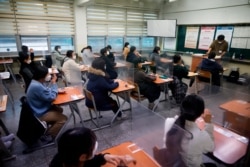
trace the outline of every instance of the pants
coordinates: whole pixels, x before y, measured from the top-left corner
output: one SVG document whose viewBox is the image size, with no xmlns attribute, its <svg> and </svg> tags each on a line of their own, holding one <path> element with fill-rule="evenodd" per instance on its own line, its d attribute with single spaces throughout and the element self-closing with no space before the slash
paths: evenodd
<svg viewBox="0 0 250 167">
<path fill-rule="evenodd" d="M 39 118 L 41 121 L 45 121 L 46 123 L 50 125 L 50 126 L 47 132 L 50 135 L 54 138 L 56 137 L 60 130 L 63 126 L 67 120 L 67 117 L 63 114 L 62 113 L 63 111 L 61 107 L 56 106 L 52 106 L 49 111 Z"/>
<path fill-rule="evenodd" d="M 118 111 L 119 107 L 116 101 L 117 100 L 113 100 L 111 97 L 106 101 L 105 105 L 97 106 L 97 109 L 100 110 L 106 111 L 107 110 L 111 110 L 115 113 Z M 118 115 L 119 118 L 121 115 L 121 111 Z"/>
</svg>

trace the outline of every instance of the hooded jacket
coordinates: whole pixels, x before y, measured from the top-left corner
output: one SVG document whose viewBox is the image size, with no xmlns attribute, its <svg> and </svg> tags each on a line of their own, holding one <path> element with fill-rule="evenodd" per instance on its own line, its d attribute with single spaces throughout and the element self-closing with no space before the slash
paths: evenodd
<svg viewBox="0 0 250 167">
<path fill-rule="evenodd" d="M 105 72 L 101 70 L 90 67 L 88 73 L 89 71 L 88 78 L 89 80 L 87 86 L 87 90 L 91 92 L 92 92 L 93 96 L 94 96 L 97 107 L 97 108 L 101 109 L 110 99 L 111 98 L 108 93 L 114 89 L 118 87 L 119 83 L 115 82 L 112 80 L 105 77 Z M 89 107 L 93 107 L 92 101 L 90 99 L 86 98 L 86 105 Z"/>
</svg>

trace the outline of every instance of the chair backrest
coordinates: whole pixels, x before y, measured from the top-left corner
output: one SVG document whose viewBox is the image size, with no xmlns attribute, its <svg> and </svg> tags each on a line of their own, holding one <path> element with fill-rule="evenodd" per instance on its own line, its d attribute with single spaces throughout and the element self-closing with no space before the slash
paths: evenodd
<svg viewBox="0 0 250 167">
<path fill-rule="evenodd" d="M 85 88 L 83 88 L 84 94 L 86 98 L 92 101 L 93 106 L 94 110 L 98 111 L 97 110 L 97 109 L 94 97 L 92 93 L 92 92 L 89 91 Z"/>
<path fill-rule="evenodd" d="M 212 73 L 210 71 L 202 69 L 199 69 L 198 71 L 199 77 L 201 77 L 209 79 L 210 84 L 212 84 Z"/>
</svg>

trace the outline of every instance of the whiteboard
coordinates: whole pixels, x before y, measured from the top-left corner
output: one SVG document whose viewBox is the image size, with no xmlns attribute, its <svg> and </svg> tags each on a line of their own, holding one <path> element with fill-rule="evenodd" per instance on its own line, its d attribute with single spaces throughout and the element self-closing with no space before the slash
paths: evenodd
<svg viewBox="0 0 250 167">
<path fill-rule="evenodd" d="M 176 37 L 176 20 L 148 20 L 147 23 L 147 35 L 149 36 L 166 37 Z"/>
</svg>

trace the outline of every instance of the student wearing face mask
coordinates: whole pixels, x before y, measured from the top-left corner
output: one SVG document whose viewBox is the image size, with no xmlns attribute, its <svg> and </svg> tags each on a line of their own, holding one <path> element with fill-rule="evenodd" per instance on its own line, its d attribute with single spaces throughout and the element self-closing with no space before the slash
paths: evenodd
<svg viewBox="0 0 250 167">
<path fill-rule="evenodd" d="M 67 81 L 70 84 L 78 84 L 82 83 L 82 81 L 81 70 L 84 69 L 84 65 L 81 65 L 75 62 L 76 58 L 76 55 L 74 51 L 72 50 L 68 50 L 66 54 L 66 56 L 63 60 L 62 67 L 62 71 L 63 71 Z"/>
<path fill-rule="evenodd" d="M 23 52 L 19 53 L 20 57 L 20 60 L 21 64 L 19 72 L 22 76 L 24 80 L 25 84 L 25 93 L 26 93 L 29 86 L 33 77 L 34 73 L 34 68 L 31 64 L 32 60 L 31 62 L 30 56 L 26 53 Z"/>
<path fill-rule="evenodd" d="M 125 42 L 123 49 L 123 54 L 125 61 L 127 58 L 127 56 L 130 50 L 130 47 L 129 42 Z"/>
<path fill-rule="evenodd" d="M 56 83 L 57 76 L 54 74 L 52 78 L 51 76 L 48 72 L 48 68 L 44 66 L 38 66 L 35 71 L 33 78 L 27 91 L 27 101 L 29 105 L 33 111 L 35 116 L 42 121 L 48 122 L 46 123 L 50 125 L 51 125 L 47 131 L 47 134 L 52 136 L 54 139 L 58 133 L 63 126 L 67 119 L 67 117 L 66 116 L 62 114 L 63 110 L 62 108 L 58 106 L 52 105 L 52 102 L 56 99 L 58 92 L 58 87 Z M 51 83 L 51 87 L 48 87 L 44 84 L 46 81 Z"/>
<path fill-rule="evenodd" d="M 212 44 L 211 44 L 207 53 L 208 55 L 211 52 L 215 52 L 217 56 L 218 55 L 221 56 L 221 57 L 225 55 L 228 49 L 228 43 L 229 42 L 225 41 L 225 36 L 223 35 L 219 35 L 217 38 L 217 40 L 214 40 Z"/>
<path fill-rule="evenodd" d="M 107 48 L 107 56 L 110 61 L 115 62 L 115 58 L 113 53 L 111 51 L 112 48 L 111 45 L 107 45 L 106 50 Z"/>
<path fill-rule="evenodd" d="M 116 73 L 114 66 L 115 68 L 116 63 L 112 61 L 108 58 L 108 54 L 109 52 L 107 48 L 104 48 L 100 50 L 100 54 L 101 54 L 100 58 L 101 58 L 105 61 L 106 69 L 105 69 L 108 75 L 107 76 L 111 79 L 116 79 L 118 75 L 117 72 Z"/>
<path fill-rule="evenodd" d="M 54 67 L 55 65 L 57 69 L 61 70 L 62 67 L 61 66 L 63 60 L 65 56 L 61 54 L 61 46 L 57 46 L 59 45 L 55 46 L 54 50 L 51 55 L 52 59 L 52 64 Z"/>
<path fill-rule="evenodd" d="M 108 163 L 112 164 L 116 166 L 123 164 L 123 166 L 127 166 L 130 162 L 136 164 L 136 162 L 131 156 L 127 155 L 113 155 L 108 153 L 100 154 L 96 154 L 98 147 L 97 137 L 96 136 L 93 131 L 87 128 L 83 127 L 79 128 L 74 128 L 70 129 L 63 133 L 58 142 L 58 151 L 57 153 L 52 160 L 49 166 L 50 167 L 100 167 L 105 164 Z"/>
</svg>

